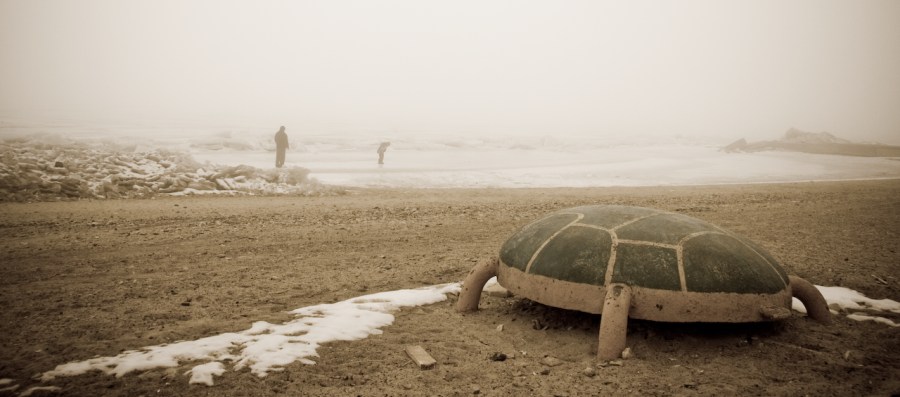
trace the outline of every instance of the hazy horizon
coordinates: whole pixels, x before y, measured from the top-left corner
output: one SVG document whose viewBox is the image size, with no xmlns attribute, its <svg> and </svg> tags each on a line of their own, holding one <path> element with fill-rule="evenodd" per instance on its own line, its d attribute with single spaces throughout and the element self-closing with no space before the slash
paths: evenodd
<svg viewBox="0 0 900 397">
<path fill-rule="evenodd" d="M 483 1 L 242 1 L 0 0 L 0 117 L 30 119 L 58 117 L 148 123 L 178 120 L 211 125 L 242 124 L 275 128 L 286 124 L 293 133 L 354 131 L 371 132 L 577 136 L 708 136 L 723 141 L 744 137 L 750 140 L 776 139 L 790 127 L 812 132 L 828 131 L 848 140 L 900 144 L 900 2 L 892 1 L 648 1 L 626 2 L 586 1 L 543 2 Z"/>
</svg>

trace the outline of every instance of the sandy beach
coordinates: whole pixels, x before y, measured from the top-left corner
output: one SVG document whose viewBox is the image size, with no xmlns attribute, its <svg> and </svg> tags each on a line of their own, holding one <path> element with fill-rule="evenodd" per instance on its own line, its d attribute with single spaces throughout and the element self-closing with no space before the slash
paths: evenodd
<svg viewBox="0 0 900 397">
<path fill-rule="evenodd" d="M 187 383 L 188 366 L 134 372 L 118 378 L 98 372 L 41 382 L 34 377 L 64 363 L 117 354 L 132 349 L 248 329 L 253 321 L 285 322 L 291 318 L 290 310 L 377 292 L 459 282 L 478 261 L 493 256 L 512 231 L 549 212 L 582 204 L 618 204 L 651 207 L 700 218 L 752 239 L 770 251 L 788 271 L 817 285 L 847 287 L 875 299 L 900 300 L 900 180 L 869 181 L 669 187 L 514 189 L 356 189 L 342 195 L 322 197 L 160 197 L 149 199 L 21 203 L 0 203 L 0 306 L 0 376 L 20 386 L 1 395 L 17 395 L 32 386 L 58 386 L 60 390 L 35 393 L 81 396 L 372 396 L 817 395 L 896 395 L 900 389 L 900 328 L 835 315 L 833 325 L 823 326 L 798 313 L 783 322 L 756 324 L 673 324 L 631 320 L 626 341 L 634 355 L 617 366 L 596 361 L 599 317 L 547 307 L 518 297 L 483 296 L 480 312 L 462 315 L 454 311 L 455 296 L 443 302 L 400 310 L 382 334 L 355 341 L 327 343 L 311 365 L 295 362 L 262 378 L 243 370 L 225 372 L 210 386 Z M 419 369 L 403 352 L 408 345 L 420 345 L 438 361 L 433 369 Z M 506 361 L 492 361 L 494 353 L 506 354 Z M 900 314 L 878 313 L 897 322 Z M 547 356 L 560 360 L 547 365 Z"/>
</svg>

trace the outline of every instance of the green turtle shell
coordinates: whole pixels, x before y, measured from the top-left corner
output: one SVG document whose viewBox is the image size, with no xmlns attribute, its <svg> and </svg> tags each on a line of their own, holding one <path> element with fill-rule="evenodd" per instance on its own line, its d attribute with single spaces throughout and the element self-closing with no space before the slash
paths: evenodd
<svg viewBox="0 0 900 397">
<path fill-rule="evenodd" d="M 515 293 L 550 305 L 598 313 L 601 295 L 610 284 L 625 284 L 635 289 L 637 298 L 632 304 L 642 318 L 670 321 L 759 321 L 758 307 L 749 308 L 749 314 L 736 316 L 711 313 L 701 314 L 692 313 L 690 306 L 703 307 L 704 294 L 720 295 L 730 302 L 718 305 L 741 305 L 741 296 L 753 296 L 748 300 L 756 306 L 790 306 L 789 277 L 772 255 L 747 239 L 701 220 L 684 215 L 639 207 L 603 205 L 570 208 L 553 213 L 519 229 L 501 247 L 498 281 Z M 664 313 L 666 302 L 674 298 L 681 306 L 680 313 Z M 664 307 L 656 313 L 643 305 Z M 572 291 L 547 291 L 548 288 L 564 288 Z M 728 307 L 719 307 L 719 311 L 728 312 Z M 583 302 L 582 298 L 599 302 Z"/>
</svg>

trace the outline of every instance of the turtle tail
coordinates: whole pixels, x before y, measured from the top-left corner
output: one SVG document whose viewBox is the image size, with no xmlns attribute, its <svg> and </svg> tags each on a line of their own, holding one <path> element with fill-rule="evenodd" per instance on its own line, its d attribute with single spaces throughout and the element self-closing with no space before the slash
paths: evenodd
<svg viewBox="0 0 900 397">
<path fill-rule="evenodd" d="M 821 293 L 815 286 L 804 279 L 794 276 L 789 276 L 792 296 L 797 298 L 802 302 L 806 309 L 809 317 L 823 324 L 831 324 L 831 315 L 826 301 Z"/>
<path fill-rule="evenodd" d="M 479 303 L 482 290 L 486 282 L 497 274 L 499 264 L 499 260 L 496 256 L 486 260 L 484 260 L 474 267 L 469 273 L 464 281 L 456 307 L 457 312 L 467 312 L 477 310 Z"/>
</svg>

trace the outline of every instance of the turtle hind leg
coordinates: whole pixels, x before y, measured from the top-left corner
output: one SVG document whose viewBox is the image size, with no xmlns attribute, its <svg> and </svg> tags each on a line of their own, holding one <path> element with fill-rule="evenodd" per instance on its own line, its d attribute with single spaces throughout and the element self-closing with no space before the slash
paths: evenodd
<svg viewBox="0 0 900 397">
<path fill-rule="evenodd" d="M 486 282 L 492 277 L 496 276 L 499 265 L 499 259 L 495 257 L 482 261 L 471 270 L 464 281 L 456 307 L 457 312 L 467 312 L 477 310 L 479 303 L 482 290 Z"/>
<path fill-rule="evenodd" d="M 797 298 L 802 302 L 806 309 L 809 317 L 823 324 L 831 324 L 831 315 L 826 301 L 819 290 L 815 286 L 804 279 L 794 276 L 789 276 L 792 296 Z"/>
<path fill-rule="evenodd" d="M 601 316 L 601 320 L 599 334 L 598 355 L 598 359 L 605 361 L 613 360 L 619 358 L 626 345 L 626 335 L 628 318 L 630 307 L 632 292 L 629 286 L 622 284 L 611 284 L 608 287 Z"/>
</svg>

